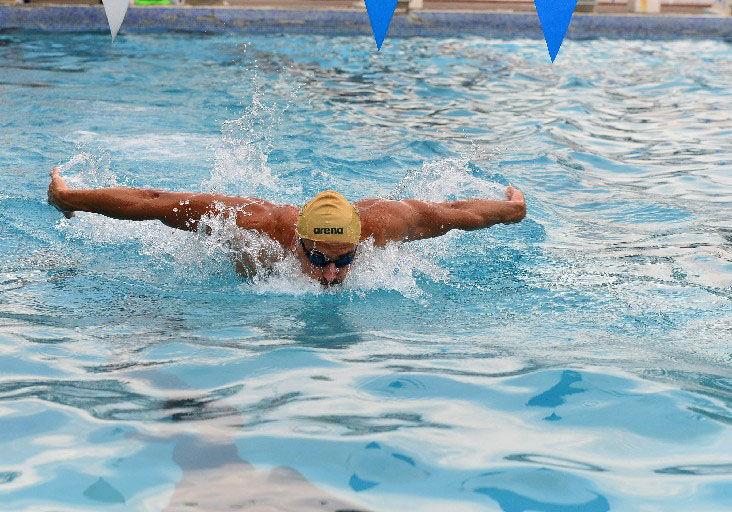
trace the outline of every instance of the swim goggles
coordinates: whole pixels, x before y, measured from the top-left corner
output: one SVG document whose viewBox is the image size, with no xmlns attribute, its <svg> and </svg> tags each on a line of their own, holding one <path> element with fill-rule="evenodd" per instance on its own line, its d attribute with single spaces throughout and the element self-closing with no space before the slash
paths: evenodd
<svg viewBox="0 0 732 512">
<path fill-rule="evenodd" d="M 304 253 L 312 265 L 321 268 L 326 266 L 331 263 L 334 263 L 337 268 L 341 268 L 351 264 L 354 259 L 356 251 L 354 250 L 345 254 L 344 254 L 333 260 L 328 259 L 324 254 L 314 249 L 310 250 L 306 249 L 303 239 L 301 237 L 300 243 Z"/>
</svg>

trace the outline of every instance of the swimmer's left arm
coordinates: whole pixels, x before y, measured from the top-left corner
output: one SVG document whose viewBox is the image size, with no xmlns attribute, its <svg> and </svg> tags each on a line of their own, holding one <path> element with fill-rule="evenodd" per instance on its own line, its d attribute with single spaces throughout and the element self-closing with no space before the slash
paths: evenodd
<svg viewBox="0 0 732 512">
<path fill-rule="evenodd" d="M 524 195 L 517 189 L 509 185 L 506 191 L 506 200 L 473 199 L 445 202 L 432 202 L 417 200 L 389 201 L 374 202 L 363 205 L 366 211 L 372 208 L 372 215 L 362 215 L 362 221 L 366 216 L 370 222 L 365 226 L 366 236 L 373 236 L 377 245 L 382 245 L 390 241 L 405 241 L 422 239 L 440 236 L 453 229 L 468 230 L 483 229 L 494 225 L 520 222 L 526 216 L 526 207 Z"/>
</svg>

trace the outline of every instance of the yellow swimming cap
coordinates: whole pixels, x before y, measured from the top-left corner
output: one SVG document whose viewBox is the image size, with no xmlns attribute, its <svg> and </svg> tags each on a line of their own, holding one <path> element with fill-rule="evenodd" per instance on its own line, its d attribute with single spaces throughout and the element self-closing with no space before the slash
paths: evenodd
<svg viewBox="0 0 732 512">
<path fill-rule="evenodd" d="M 341 194 L 332 190 L 327 190 L 318 194 L 301 209 L 296 229 L 298 236 L 305 239 L 327 242 L 335 242 L 355 244 L 359 242 L 361 230 L 361 224 L 358 212 L 354 206 Z"/>
</svg>

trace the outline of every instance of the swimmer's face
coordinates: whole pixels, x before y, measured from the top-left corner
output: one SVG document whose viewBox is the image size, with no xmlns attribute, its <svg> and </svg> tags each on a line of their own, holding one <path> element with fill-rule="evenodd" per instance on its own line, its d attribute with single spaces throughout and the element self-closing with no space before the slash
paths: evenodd
<svg viewBox="0 0 732 512">
<path fill-rule="evenodd" d="M 318 281 L 325 286 L 329 286 L 342 283 L 350 269 L 351 263 L 337 268 L 335 261 L 354 252 L 357 246 L 355 244 L 328 242 L 322 242 L 303 239 L 299 245 L 298 243 L 296 254 L 301 264 L 302 269 L 305 274 Z M 314 264 L 310 260 L 310 256 L 315 252 L 322 254 L 329 262 L 324 266 L 320 267 Z"/>
</svg>

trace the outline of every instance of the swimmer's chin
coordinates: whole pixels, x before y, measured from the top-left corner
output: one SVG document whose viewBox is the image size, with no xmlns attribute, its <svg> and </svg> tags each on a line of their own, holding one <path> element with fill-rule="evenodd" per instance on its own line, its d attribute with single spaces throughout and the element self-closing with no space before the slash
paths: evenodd
<svg viewBox="0 0 732 512">
<path fill-rule="evenodd" d="M 329 282 L 322 280 L 321 279 L 320 284 L 325 288 L 330 288 L 335 286 L 340 285 L 344 282 L 342 281 L 335 281 Z"/>
</svg>

